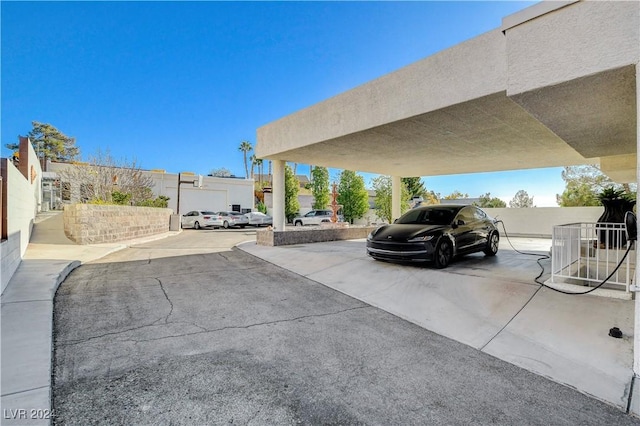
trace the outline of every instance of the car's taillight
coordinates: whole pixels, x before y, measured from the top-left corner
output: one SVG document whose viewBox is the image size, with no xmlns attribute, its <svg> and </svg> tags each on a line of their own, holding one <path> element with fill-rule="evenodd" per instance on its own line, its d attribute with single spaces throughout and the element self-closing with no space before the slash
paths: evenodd
<svg viewBox="0 0 640 426">
<path fill-rule="evenodd" d="M 204 216 L 203 219 L 208 220 L 212 217 L 209 216 Z"/>
</svg>

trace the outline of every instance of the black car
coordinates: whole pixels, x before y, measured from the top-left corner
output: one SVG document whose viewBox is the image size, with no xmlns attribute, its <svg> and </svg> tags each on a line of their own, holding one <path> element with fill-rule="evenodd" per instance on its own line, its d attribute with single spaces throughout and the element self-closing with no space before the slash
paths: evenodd
<svg viewBox="0 0 640 426">
<path fill-rule="evenodd" d="M 431 205 L 412 209 L 403 215 L 392 224 L 381 226 L 369 234 L 366 245 L 368 255 L 378 260 L 406 262 L 433 262 L 438 269 L 448 266 L 454 256 L 475 252 L 483 252 L 488 256 L 493 256 L 498 252 L 499 236 L 496 221 L 479 208 L 467 205 Z"/>
</svg>

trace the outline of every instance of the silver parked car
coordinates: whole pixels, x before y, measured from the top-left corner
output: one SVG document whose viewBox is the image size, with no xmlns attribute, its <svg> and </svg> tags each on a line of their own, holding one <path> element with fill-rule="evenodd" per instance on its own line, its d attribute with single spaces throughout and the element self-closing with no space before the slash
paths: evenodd
<svg viewBox="0 0 640 426">
<path fill-rule="evenodd" d="M 222 219 L 222 227 L 226 229 L 233 227 L 238 227 L 243 228 L 249 224 L 248 218 L 243 214 L 239 212 L 233 211 L 221 211 L 217 213 Z"/>
<path fill-rule="evenodd" d="M 297 216 L 293 219 L 293 223 L 295 226 L 318 225 L 324 222 L 331 222 L 333 215 L 333 211 L 328 209 L 323 209 L 321 210 L 312 210 L 302 216 Z M 343 215 L 338 215 L 338 222 L 344 221 Z"/>
<path fill-rule="evenodd" d="M 182 228 L 191 228 L 198 229 L 210 227 L 217 228 L 223 225 L 223 220 L 221 216 L 216 213 L 212 211 L 203 211 L 198 210 L 194 211 L 191 211 L 185 214 L 181 218 L 181 224 Z"/>
<path fill-rule="evenodd" d="M 245 214 L 248 220 L 248 224 L 252 226 L 265 226 L 272 225 L 273 222 L 272 217 L 261 212 L 250 212 Z"/>
</svg>

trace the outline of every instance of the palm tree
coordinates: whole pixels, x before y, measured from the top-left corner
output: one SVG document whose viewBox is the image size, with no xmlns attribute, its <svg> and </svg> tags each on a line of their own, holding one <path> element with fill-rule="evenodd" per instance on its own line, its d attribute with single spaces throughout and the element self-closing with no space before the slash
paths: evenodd
<svg viewBox="0 0 640 426">
<path fill-rule="evenodd" d="M 254 163 L 257 167 L 258 165 L 258 171 L 260 183 L 263 179 L 263 161 L 262 159 L 254 158 Z"/>
<path fill-rule="evenodd" d="M 239 150 L 243 152 L 245 170 L 245 174 L 246 178 L 249 178 L 249 173 L 248 164 L 247 153 L 253 149 L 251 144 L 249 141 L 245 140 L 240 143 Z"/>
<path fill-rule="evenodd" d="M 250 166 L 251 172 L 250 174 L 252 179 L 254 178 L 255 171 L 256 161 L 257 160 L 255 154 L 254 154 L 250 156 L 249 160 L 251 163 L 251 168 Z"/>
</svg>

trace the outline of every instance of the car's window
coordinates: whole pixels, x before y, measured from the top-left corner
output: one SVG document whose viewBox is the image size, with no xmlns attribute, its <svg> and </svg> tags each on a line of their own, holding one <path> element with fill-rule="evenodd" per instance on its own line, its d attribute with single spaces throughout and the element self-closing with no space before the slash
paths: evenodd
<svg viewBox="0 0 640 426">
<path fill-rule="evenodd" d="M 434 225 L 450 225 L 452 222 L 455 213 L 455 209 L 445 209 L 440 208 L 436 209 L 425 209 L 423 217 L 421 219 L 421 223 L 425 224 Z"/>
<path fill-rule="evenodd" d="M 307 217 L 311 217 L 315 216 L 316 211 L 315 213 L 315 211 L 311 211 L 309 212 L 304 216 Z"/>
<path fill-rule="evenodd" d="M 458 214 L 455 220 L 456 222 L 460 220 L 464 221 L 465 224 L 468 224 L 476 220 L 474 214 L 474 208 L 472 207 L 464 207 Z"/>
<path fill-rule="evenodd" d="M 406 224 L 442 225 L 450 225 L 457 209 L 458 208 L 454 207 L 450 208 L 414 209 L 409 211 L 399 218 L 395 223 Z"/>
<path fill-rule="evenodd" d="M 201 213 L 204 215 L 215 215 L 215 213 L 211 211 L 202 211 Z"/>
<path fill-rule="evenodd" d="M 474 216 L 476 220 L 486 220 L 487 218 L 487 217 L 486 213 L 481 210 L 477 208 L 474 208 Z"/>
<path fill-rule="evenodd" d="M 417 210 L 410 210 L 410 211 L 406 213 L 397 220 L 396 223 L 403 224 L 418 224 L 420 220 L 423 215 L 423 211 Z"/>
</svg>

